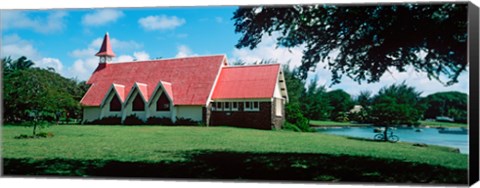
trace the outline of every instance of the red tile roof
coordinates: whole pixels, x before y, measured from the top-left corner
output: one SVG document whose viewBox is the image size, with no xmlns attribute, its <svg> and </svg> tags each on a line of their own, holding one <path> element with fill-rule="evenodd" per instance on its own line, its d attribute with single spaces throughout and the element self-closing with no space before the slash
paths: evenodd
<svg viewBox="0 0 480 188">
<path fill-rule="evenodd" d="M 124 85 L 114 84 L 113 85 L 113 86 L 119 97 L 122 103 L 123 102 L 124 102 L 126 98 L 125 90 L 125 86 Z"/>
<path fill-rule="evenodd" d="M 167 82 L 161 81 L 162 86 L 164 87 L 165 91 L 167 94 L 170 99 L 171 97 L 172 102 L 175 104 L 175 101 L 173 101 L 175 99 L 172 99 L 173 94 L 172 85 L 171 83 Z"/>
<path fill-rule="evenodd" d="M 270 64 L 266 65 L 237 66 L 224 67 L 218 79 L 216 87 L 212 96 L 212 99 L 243 99 L 266 98 L 271 98 L 273 97 L 278 75 L 280 70 L 280 64 Z"/>
<path fill-rule="evenodd" d="M 149 96 L 150 98 L 149 92 L 148 94 L 147 84 L 142 83 L 138 83 L 137 81 L 136 85 L 137 84 L 140 94 L 143 96 L 144 100 L 149 101 Z"/>
<path fill-rule="evenodd" d="M 115 57 L 115 55 L 111 47 L 110 41 L 108 33 L 106 33 L 104 37 L 104 39 L 101 47 L 98 53 L 94 55 L 99 56 L 106 56 Z"/>
<path fill-rule="evenodd" d="M 206 105 L 208 97 L 212 90 L 214 82 L 218 74 L 225 59 L 225 55 L 217 55 L 213 56 L 206 56 L 182 58 L 158 60 L 118 63 L 110 63 L 103 68 L 97 68 L 86 84 L 92 84 L 91 86 L 81 101 L 82 106 L 99 106 L 112 84 L 112 83 L 124 85 L 124 93 L 129 93 L 134 83 L 137 82 L 146 84 L 146 89 L 140 89 L 142 93 L 147 93 L 146 98 L 150 98 L 155 88 L 161 80 L 165 83 L 163 84 L 169 95 L 173 96 L 174 105 Z"/>
</svg>

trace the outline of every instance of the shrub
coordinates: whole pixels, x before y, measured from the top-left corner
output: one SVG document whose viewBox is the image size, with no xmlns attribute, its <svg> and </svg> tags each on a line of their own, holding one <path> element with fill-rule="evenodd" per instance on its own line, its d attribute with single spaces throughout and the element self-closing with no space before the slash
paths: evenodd
<svg viewBox="0 0 480 188">
<path fill-rule="evenodd" d="M 161 118 L 157 117 L 150 117 L 148 118 L 146 123 L 150 125 L 173 125 L 173 123 L 170 118 L 164 117 Z"/>
<path fill-rule="evenodd" d="M 109 116 L 111 117 L 105 117 L 101 119 L 92 121 L 91 122 L 87 122 L 84 124 L 93 124 L 110 125 L 117 125 L 121 124 L 121 118 L 119 117 L 113 116 Z"/>
<path fill-rule="evenodd" d="M 287 130 L 297 132 L 302 132 L 302 130 L 295 125 L 288 122 L 285 122 L 283 128 L 285 130 Z"/>
<path fill-rule="evenodd" d="M 305 118 L 301 111 L 299 106 L 298 105 L 286 105 L 285 111 L 286 117 L 286 124 L 287 122 L 294 125 L 299 129 L 304 132 L 311 132 L 314 130 L 310 128 L 309 123 L 307 118 Z"/>
<path fill-rule="evenodd" d="M 124 125 L 141 125 L 145 123 L 134 114 L 131 115 L 126 117 L 124 121 Z"/>
<path fill-rule="evenodd" d="M 347 113 L 341 112 L 339 112 L 336 117 L 335 120 L 335 121 L 340 122 L 348 122 L 349 120 Z"/>
<path fill-rule="evenodd" d="M 196 125 L 200 123 L 197 121 L 195 121 L 189 118 L 177 118 L 177 121 L 174 123 L 177 125 Z"/>
</svg>

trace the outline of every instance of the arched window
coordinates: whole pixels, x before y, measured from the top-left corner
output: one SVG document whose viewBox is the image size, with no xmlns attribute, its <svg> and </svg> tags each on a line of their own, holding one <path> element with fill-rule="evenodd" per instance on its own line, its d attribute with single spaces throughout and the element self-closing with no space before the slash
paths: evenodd
<svg viewBox="0 0 480 188">
<path fill-rule="evenodd" d="M 156 106 L 157 111 L 169 111 L 170 109 L 170 103 L 167 97 L 163 92 L 157 101 Z"/>
<path fill-rule="evenodd" d="M 138 93 L 133 101 L 132 106 L 132 111 L 144 111 L 144 104 L 145 106 L 144 102 L 139 94 Z"/>
<path fill-rule="evenodd" d="M 110 105 L 110 111 L 121 111 L 121 103 L 117 95 L 114 94 L 114 95 L 109 105 Z"/>
</svg>

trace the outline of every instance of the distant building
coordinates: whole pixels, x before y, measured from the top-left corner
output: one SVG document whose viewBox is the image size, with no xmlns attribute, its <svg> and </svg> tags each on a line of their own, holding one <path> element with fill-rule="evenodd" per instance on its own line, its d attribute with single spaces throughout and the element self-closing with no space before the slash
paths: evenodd
<svg viewBox="0 0 480 188">
<path fill-rule="evenodd" d="M 143 121 L 153 117 L 160 118 L 170 118 L 174 123 L 178 119 L 187 119 L 203 123 L 210 126 L 232 126 L 264 129 L 281 128 L 284 121 L 284 104 L 288 102 L 286 85 L 280 64 L 237 66 L 228 66 L 226 55 L 216 55 L 143 61 L 112 63 L 112 57 L 116 57 L 112 50 L 108 33 L 104 37 L 100 51 L 96 54 L 100 59 L 99 65 L 86 83 L 91 85 L 82 99 L 81 104 L 83 108 L 83 122 L 90 122 L 108 117 L 119 117 L 124 121 L 126 117 L 134 115 Z"/>
<path fill-rule="evenodd" d="M 361 112 L 362 109 L 363 111 L 363 107 L 360 105 L 353 105 L 355 106 L 351 109 L 350 109 L 349 113 L 357 113 Z"/>
</svg>

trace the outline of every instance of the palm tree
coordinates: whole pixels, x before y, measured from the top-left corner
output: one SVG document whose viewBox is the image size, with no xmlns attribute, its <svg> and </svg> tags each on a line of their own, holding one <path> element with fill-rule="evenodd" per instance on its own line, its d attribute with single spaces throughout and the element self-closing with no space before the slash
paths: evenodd
<svg viewBox="0 0 480 188">
<path fill-rule="evenodd" d="M 19 58 L 15 60 L 12 60 L 10 56 L 8 57 L 4 57 L 2 60 L 2 66 L 4 70 L 4 73 L 12 72 L 14 71 L 23 70 L 31 68 L 34 64 L 34 62 L 28 59 L 24 56 L 22 56 Z"/>
<path fill-rule="evenodd" d="M 13 70 L 22 70 L 27 69 L 33 66 L 34 64 L 34 62 L 30 60 L 29 60 L 24 56 L 21 57 L 14 61 L 14 64 L 12 66 Z"/>
</svg>

